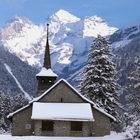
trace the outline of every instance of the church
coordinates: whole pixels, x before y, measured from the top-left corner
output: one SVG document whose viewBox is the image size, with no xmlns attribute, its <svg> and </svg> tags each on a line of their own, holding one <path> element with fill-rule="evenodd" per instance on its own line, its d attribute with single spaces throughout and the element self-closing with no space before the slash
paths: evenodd
<svg viewBox="0 0 140 140">
<path fill-rule="evenodd" d="M 102 136 L 110 134 L 111 128 L 111 122 L 117 120 L 113 116 L 104 111 L 103 109 L 96 106 L 93 102 L 86 98 L 82 95 L 71 85 L 67 81 L 63 79 L 57 80 L 58 76 L 53 71 L 51 67 L 50 51 L 49 47 L 48 32 L 48 24 L 47 26 L 47 38 L 45 51 L 44 58 L 44 63 L 42 68 L 40 72 L 36 76 L 38 83 L 37 93 L 37 97 L 30 101 L 29 104 L 19 109 L 12 113 L 7 116 L 11 121 L 12 124 L 11 129 L 11 134 L 14 136 L 33 136 L 31 135 L 38 136 L 78 136 L 82 137 L 91 136 Z"/>
</svg>

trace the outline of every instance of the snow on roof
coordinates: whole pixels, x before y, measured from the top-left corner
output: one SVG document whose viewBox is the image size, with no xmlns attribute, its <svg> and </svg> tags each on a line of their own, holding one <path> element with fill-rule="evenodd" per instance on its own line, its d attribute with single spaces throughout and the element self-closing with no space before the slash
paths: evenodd
<svg viewBox="0 0 140 140">
<path fill-rule="evenodd" d="M 49 69 L 44 68 L 46 67 L 42 67 L 41 71 L 37 74 L 36 73 L 36 77 L 40 76 L 41 78 L 41 76 L 52 77 L 59 77 L 52 71 L 53 70 L 49 68 Z"/>
<path fill-rule="evenodd" d="M 93 109 L 94 108 L 107 116 L 115 121 L 117 120 L 113 117 L 113 116 L 106 112 L 101 108 L 100 108 L 93 102 L 82 95 L 71 85 L 64 79 L 61 79 L 57 82 L 45 92 L 43 94 L 38 97 L 33 99 L 31 102 L 34 102 L 39 100 L 43 97 L 57 85 L 62 81 L 64 82 L 71 88 L 84 100 L 88 102 L 93 105 Z"/>
<path fill-rule="evenodd" d="M 48 103 L 34 102 L 33 105 L 32 114 L 31 119 L 42 120 L 64 120 L 87 121 L 94 121 L 92 113 L 91 105 L 88 103 Z"/>
<path fill-rule="evenodd" d="M 23 107 L 13 112 L 8 114 L 7 117 L 7 118 L 11 118 L 13 115 L 17 113 L 30 106 L 29 104 L 27 105 L 26 105 Z"/>
<path fill-rule="evenodd" d="M 41 95 L 40 96 L 35 98 L 31 101 L 28 103 L 31 104 L 34 102 L 37 102 L 38 101 L 48 93 L 56 86 L 61 82 L 63 81 L 64 82 L 72 89 L 76 92 L 74 93 L 76 93 L 84 100 L 91 104 L 93 108 L 94 108 L 100 112 L 104 114 L 115 121 L 116 121 L 116 118 L 111 115 L 103 110 L 103 109 L 99 107 L 93 102 L 82 95 L 71 85 L 64 79 L 61 79 L 58 81 L 46 91 Z M 8 114 L 7 118 L 13 117 L 12 116 L 25 108 L 25 107 L 22 108 L 12 113 L 9 114 L 13 114 L 9 116 Z"/>
</svg>

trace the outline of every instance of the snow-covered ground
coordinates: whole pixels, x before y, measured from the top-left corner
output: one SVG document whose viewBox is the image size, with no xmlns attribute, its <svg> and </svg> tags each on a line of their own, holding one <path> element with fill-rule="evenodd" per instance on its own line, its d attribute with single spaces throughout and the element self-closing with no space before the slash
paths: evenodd
<svg viewBox="0 0 140 140">
<path fill-rule="evenodd" d="M 117 133 L 119 134 L 113 132 L 112 134 L 107 136 L 101 137 L 47 137 L 31 136 L 20 136 L 20 137 L 8 135 L 0 135 L 0 140 L 124 140 L 124 134 L 120 133 Z"/>
</svg>

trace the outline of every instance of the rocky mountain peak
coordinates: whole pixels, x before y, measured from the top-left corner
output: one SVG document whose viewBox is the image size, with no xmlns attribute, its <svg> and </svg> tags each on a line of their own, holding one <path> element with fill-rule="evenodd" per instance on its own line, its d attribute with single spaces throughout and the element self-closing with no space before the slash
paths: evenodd
<svg viewBox="0 0 140 140">
<path fill-rule="evenodd" d="M 102 23 L 106 21 L 102 18 L 96 15 L 95 16 L 87 17 L 86 16 L 85 20 L 89 20 L 97 23 Z"/>
<path fill-rule="evenodd" d="M 135 22 L 130 24 L 129 24 L 115 32 L 110 38 L 110 40 L 113 44 L 114 42 L 114 46 L 116 47 L 119 47 L 124 46 L 128 43 L 133 39 L 140 35 L 140 22 Z"/>
<path fill-rule="evenodd" d="M 18 25 L 23 25 L 23 26 L 27 24 L 29 24 L 29 25 L 33 23 L 27 18 L 25 17 L 15 16 L 13 17 L 8 21 L 7 26 L 8 26 L 12 25 L 10 26 Z"/>
<path fill-rule="evenodd" d="M 0 29 L 0 33 L 3 38 L 3 40 L 8 39 L 12 37 L 13 38 L 15 36 L 19 36 L 19 33 L 20 35 L 23 31 L 23 29 L 24 27 L 29 28 L 33 23 L 28 19 L 25 17 L 15 16 L 13 17 L 9 20 L 8 21 L 6 25 L 2 28 Z"/>
<path fill-rule="evenodd" d="M 71 23 L 76 22 L 80 20 L 80 18 L 79 18 L 64 10 L 61 9 L 55 13 L 51 18 L 56 18 L 57 19 L 62 23 L 66 24 L 67 23 Z"/>
<path fill-rule="evenodd" d="M 98 33 L 99 34 L 102 36 L 107 36 L 112 34 L 117 30 L 118 30 L 117 28 L 109 26 L 105 20 L 100 17 L 96 15 L 95 16 L 87 17 L 84 19 L 84 35 L 86 36 L 90 36 L 97 37 Z"/>
</svg>

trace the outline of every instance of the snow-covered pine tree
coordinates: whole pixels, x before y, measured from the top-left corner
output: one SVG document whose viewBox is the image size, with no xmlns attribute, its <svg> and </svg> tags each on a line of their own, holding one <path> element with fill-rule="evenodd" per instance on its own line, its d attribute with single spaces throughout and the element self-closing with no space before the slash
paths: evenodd
<svg viewBox="0 0 140 140">
<path fill-rule="evenodd" d="M 88 58 L 87 65 L 84 67 L 83 74 L 80 85 L 80 92 L 86 97 L 93 101 L 98 106 L 102 108 L 108 112 L 109 113 L 115 116 L 117 115 L 115 108 L 117 107 L 118 103 L 118 97 L 116 93 L 116 88 L 115 71 L 115 66 L 113 62 L 111 61 L 111 57 L 112 55 L 110 49 L 111 46 L 109 42 L 104 38 L 99 35 L 98 36 L 95 40 L 94 39 L 92 46 L 91 44 L 91 49 L 89 53 Z"/>
<path fill-rule="evenodd" d="M 132 114 L 137 115 L 135 116 L 140 116 L 140 58 L 136 58 L 134 62 L 135 62 L 134 66 L 133 71 L 132 70 L 130 74 L 129 72 L 128 83 L 128 84 L 126 88 L 127 97 L 127 101 L 129 105 L 128 108 L 129 108 L 129 112 Z"/>
<path fill-rule="evenodd" d="M 126 132 L 126 136 L 125 140 L 139 140 L 140 138 L 140 119 L 139 119 L 135 116 L 130 116 L 131 118 L 131 122 L 129 122 L 130 124 L 131 125 L 127 126 L 126 130 L 125 134 Z"/>
<path fill-rule="evenodd" d="M 13 96 L 10 96 L 10 94 L 5 93 L 1 91 L 0 92 L 0 134 L 2 130 L 4 132 L 11 130 L 10 129 L 10 121 L 8 120 L 6 116 L 10 113 L 13 112 L 18 109 L 22 107 L 28 103 L 28 100 L 21 94 Z"/>
<path fill-rule="evenodd" d="M 132 140 L 137 138 L 140 139 L 140 58 L 135 58 L 134 61 L 135 65 L 134 63 L 133 70 L 129 73 L 128 80 L 128 84 L 126 90 L 126 95 L 127 93 L 126 97 L 128 104 L 127 108 L 128 108 L 129 115 L 128 120 L 129 120 L 128 125 L 126 128 L 126 135 L 127 139 L 131 140 L 132 138 Z"/>
<path fill-rule="evenodd" d="M 8 113 L 9 111 L 10 113 L 10 96 L 5 94 L 4 93 L 0 91 L 0 130 L 4 130 L 7 131 L 9 126 L 8 122 L 6 120 L 6 116 Z"/>
</svg>

